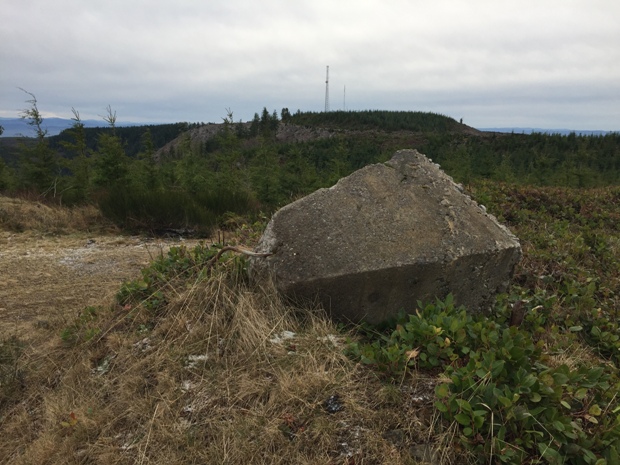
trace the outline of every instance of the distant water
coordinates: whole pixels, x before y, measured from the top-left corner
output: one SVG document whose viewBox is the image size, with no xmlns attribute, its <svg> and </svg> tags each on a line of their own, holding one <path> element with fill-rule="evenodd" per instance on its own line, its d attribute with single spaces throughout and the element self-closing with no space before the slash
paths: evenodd
<svg viewBox="0 0 620 465">
<path fill-rule="evenodd" d="M 506 133 L 525 134 L 539 133 L 548 134 L 556 134 L 567 135 L 574 133 L 577 135 L 604 135 L 620 131 L 587 130 L 563 129 L 526 128 L 514 128 L 510 127 L 506 128 L 476 128 L 482 131 Z"/>
<path fill-rule="evenodd" d="M 5 129 L 1 137 L 18 137 L 22 136 L 29 137 L 36 137 L 34 129 L 30 126 L 26 120 L 19 118 L 0 118 L 0 125 Z M 57 135 L 64 130 L 72 127 L 74 123 L 72 120 L 59 118 L 44 118 L 42 127 L 47 131 L 47 136 L 52 136 Z M 96 120 L 84 120 L 83 123 L 87 128 L 102 127 L 108 126 L 104 121 Z M 137 126 L 149 124 L 150 123 L 122 123 L 118 122 L 117 127 L 128 126 Z"/>
</svg>

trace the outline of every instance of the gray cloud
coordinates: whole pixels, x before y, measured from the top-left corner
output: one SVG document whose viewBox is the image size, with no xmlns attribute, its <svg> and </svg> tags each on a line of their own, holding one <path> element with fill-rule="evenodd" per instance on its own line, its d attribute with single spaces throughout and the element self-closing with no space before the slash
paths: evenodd
<svg viewBox="0 0 620 465">
<path fill-rule="evenodd" d="M 172 0 L 84 2 L 80 0 L 6 0 L 2 6 L 0 96 L 0 116 L 15 116 L 27 97 L 16 87 L 22 87 L 37 95 L 42 112 L 68 117 L 73 106 L 86 118 L 102 115 L 107 104 L 114 106 L 121 120 L 150 121 L 220 121 L 230 107 L 237 118 L 248 119 L 263 107 L 315 110 L 323 109 L 325 66 L 330 64 L 330 97 L 332 109 L 342 109 L 345 85 L 348 109 L 385 109 L 428 110 L 444 113 L 479 127 L 507 125 L 620 130 L 620 30 L 614 22 L 620 15 L 620 4 L 603 0 L 540 1 L 440 0 L 433 2 L 394 0 L 327 1 L 243 0 L 209 1 Z"/>
</svg>

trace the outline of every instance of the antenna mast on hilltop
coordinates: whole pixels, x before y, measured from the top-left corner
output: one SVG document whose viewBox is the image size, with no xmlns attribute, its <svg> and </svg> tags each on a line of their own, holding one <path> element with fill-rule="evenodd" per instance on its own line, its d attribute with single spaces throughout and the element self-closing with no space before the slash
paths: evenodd
<svg viewBox="0 0 620 465">
<path fill-rule="evenodd" d="M 325 112 L 329 112 L 329 66 L 327 66 L 326 75 L 326 84 L 325 103 Z"/>
</svg>

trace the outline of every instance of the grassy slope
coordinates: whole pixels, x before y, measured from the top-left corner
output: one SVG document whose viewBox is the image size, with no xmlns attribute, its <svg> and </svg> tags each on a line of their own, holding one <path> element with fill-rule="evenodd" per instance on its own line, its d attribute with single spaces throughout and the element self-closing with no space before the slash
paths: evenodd
<svg viewBox="0 0 620 465">
<path fill-rule="evenodd" d="M 448 459 L 465 460 L 468 455 L 462 446 L 449 446 L 460 434 L 456 424 L 441 420 L 433 405 L 438 370 L 408 370 L 392 382 L 374 369 L 343 355 L 347 338 L 358 339 L 353 329 L 342 329 L 326 319 L 319 309 L 291 308 L 278 300 L 272 289 L 249 286 L 238 272 L 239 261 L 230 256 L 206 273 L 204 249 L 201 260 L 184 252 L 158 265 L 160 273 L 149 274 L 124 291 L 124 301 L 84 312 L 73 326 L 49 328 L 52 342 L 44 351 L 7 339 L 1 344 L 0 462 L 28 464 L 49 463 L 413 463 L 435 446 Z M 471 191 L 521 237 L 525 253 L 510 294 L 497 309 L 500 324 L 507 312 L 507 300 L 526 299 L 529 310 L 543 301 L 543 308 L 528 313 L 523 327 L 542 347 L 549 364 L 590 365 L 603 364 L 611 374 L 616 370 L 606 360 L 618 360 L 614 340 L 594 340 L 585 333 L 567 330 L 588 322 L 618 321 L 618 263 L 618 189 L 577 190 L 520 188 L 494 184 L 478 184 Z M 343 409 L 332 414 L 327 409 L 331 395 Z M 283 330 L 296 333 L 292 339 L 283 339 Z M 252 238 L 245 229 L 244 243 L 252 242 Z"/>
</svg>

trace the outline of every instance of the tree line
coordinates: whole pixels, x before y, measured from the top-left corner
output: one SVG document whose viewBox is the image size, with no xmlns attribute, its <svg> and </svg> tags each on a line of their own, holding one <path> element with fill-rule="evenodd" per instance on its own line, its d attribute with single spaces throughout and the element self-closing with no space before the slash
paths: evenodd
<svg viewBox="0 0 620 465">
<path fill-rule="evenodd" d="M 437 113 L 430 112 L 406 111 L 366 110 L 368 111 L 333 111 L 325 113 L 309 112 L 298 112 L 290 116 L 288 121 L 294 124 L 310 126 L 318 126 L 354 130 L 367 130 L 372 129 L 391 132 L 398 131 L 429 132 L 450 132 L 459 130 L 460 123 L 450 117 Z"/>
<path fill-rule="evenodd" d="M 616 184 L 620 181 L 620 134 L 594 136 L 531 134 L 477 134 L 461 130 L 455 120 L 441 115 L 416 112 L 368 112 L 291 113 L 285 108 L 279 113 L 265 109 L 248 123 L 234 122 L 232 112 L 228 113 L 214 136 L 205 140 L 192 139 L 190 130 L 201 126 L 182 123 L 171 125 L 116 128 L 116 113 L 109 107 L 105 119 L 107 128 L 94 131 L 83 126 L 78 111 L 73 112 L 74 126 L 54 138 L 46 137 L 36 99 L 33 95 L 23 115 L 32 126 L 36 137 L 19 145 L 19 156 L 14 164 L 0 163 L 0 191 L 10 194 L 29 194 L 64 204 L 96 203 L 106 215 L 123 227 L 149 229 L 172 227 L 210 227 L 228 214 L 246 215 L 258 211 L 268 212 L 318 188 L 332 185 L 339 179 L 368 164 L 385 161 L 398 149 L 414 147 L 437 162 L 459 182 L 469 183 L 481 179 L 523 184 L 586 187 Z M 338 129 L 331 137 L 300 142 L 277 142 L 276 133 L 282 123 Z M 173 150 L 157 150 L 180 133 L 180 139 Z"/>
</svg>

